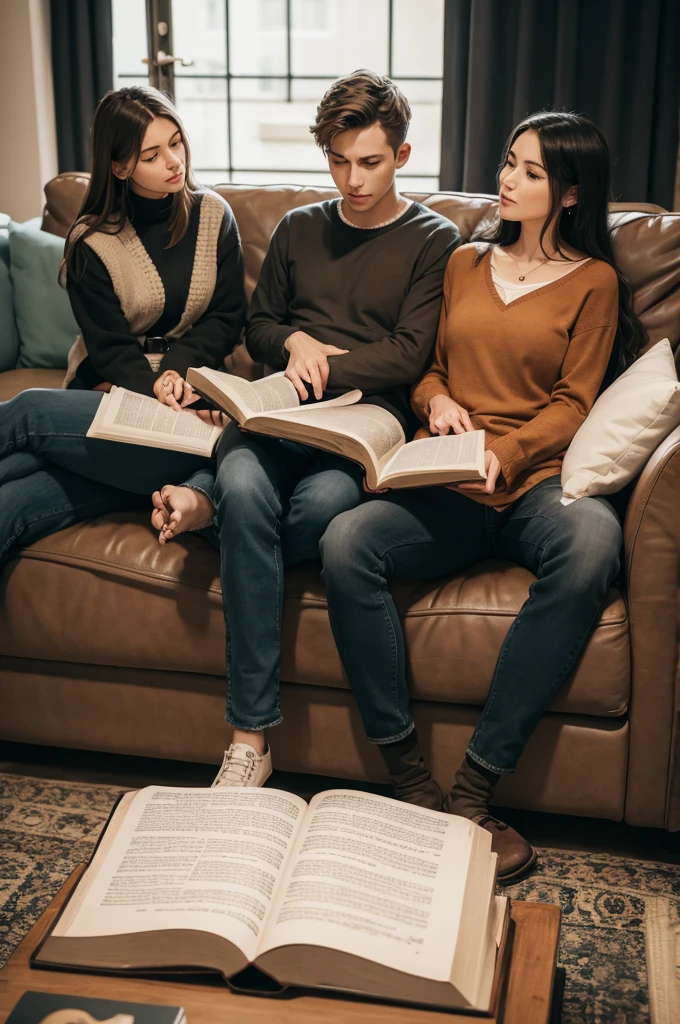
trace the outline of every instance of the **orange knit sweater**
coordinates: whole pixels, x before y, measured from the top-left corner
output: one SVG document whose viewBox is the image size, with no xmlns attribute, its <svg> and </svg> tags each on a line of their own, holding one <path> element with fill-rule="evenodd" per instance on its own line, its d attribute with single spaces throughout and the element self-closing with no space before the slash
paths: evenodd
<svg viewBox="0 0 680 1024">
<path fill-rule="evenodd" d="M 437 394 L 449 395 L 469 412 L 473 426 L 486 430 L 486 447 L 498 457 L 503 472 L 493 495 L 475 494 L 470 497 L 501 510 L 545 478 L 559 474 L 565 450 L 594 403 L 609 361 L 617 328 L 618 280 L 614 269 L 602 261 L 591 259 L 560 279 L 505 305 L 494 287 L 487 248 L 475 243 L 458 248 L 448 262 L 444 283 L 444 295 L 433 365 L 413 390 L 412 406 L 423 423 L 428 424 L 430 400 Z M 480 262 L 473 266 L 478 252 L 484 253 Z M 430 436 L 422 428 L 417 436 Z"/>
</svg>

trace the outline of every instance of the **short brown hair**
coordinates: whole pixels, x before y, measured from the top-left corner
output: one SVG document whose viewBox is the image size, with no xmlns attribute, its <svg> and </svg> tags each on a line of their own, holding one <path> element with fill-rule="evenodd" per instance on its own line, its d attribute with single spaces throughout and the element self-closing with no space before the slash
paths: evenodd
<svg viewBox="0 0 680 1024">
<path fill-rule="evenodd" d="M 404 95 L 392 81 L 369 70 L 361 69 L 335 82 L 324 96 L 318 107 L 315 122 L 310 128 L 317 144 L 326 154 L 331 147 L 333 139 L 339 133 L 349 129 L 369 127 L 377 122 L 381 125 L 395 154 L 405 141 L 411 118 L 411 109 Z"/>
</svg>

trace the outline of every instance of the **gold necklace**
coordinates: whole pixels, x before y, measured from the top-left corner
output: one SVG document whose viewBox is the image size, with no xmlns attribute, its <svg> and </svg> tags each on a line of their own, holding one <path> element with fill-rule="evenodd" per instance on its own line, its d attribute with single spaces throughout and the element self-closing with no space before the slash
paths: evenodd
<svg viewBox="0 0 680 1024">
<path fill-rule="evenodd" d="M 520 276 L 518 278 L 519 282 L 523 282 L 526 276 L 528 276 L 536 270 L 547 263 L 549 259 L 544 259 L 539 262 L 538 266 L 529 271 L 525 274 L 522 275 L 519 263 L 512 254 L 506 248 L 501 250 L 508 255 L 512 259 L 516 266 Z"/>
</svg>

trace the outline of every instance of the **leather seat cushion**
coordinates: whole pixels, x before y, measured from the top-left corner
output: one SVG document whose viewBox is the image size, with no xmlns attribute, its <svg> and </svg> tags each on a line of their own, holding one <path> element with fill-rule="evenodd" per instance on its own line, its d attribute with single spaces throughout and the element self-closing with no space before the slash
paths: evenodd
<svg viewBox="0 0 680 1024">
<path fill-rule="evenodd" d="M 217 551 L 199 537 L 185 536 L 162 548 L 143 513 L 122 513 L 87 522 L 43 539 L 27 549 L 1 573 L 0 586 L 5 613 L 0 622 L 0 653 L 6 656 L 223 676 L 225 646 Z M 395 583 L 395 595 L 405 623 L 411 692 L 422 700 L 481 705 L 485 700 L 503 639 L 527 595 L 532 576 L 526 570 L 506 563 L 485 562 L 444 581 Z M 316 565 L 309 564 L 287 573 L 281 678 L 289 682 L 336 687 L 348 687 L 332 638 L 322 582 Z M 628 624 L 624 599 L 615 591 L 610 591 L 598 626 L 576 671 L 552 704 L 553 709 L 579 714 L 619 716 L 627 709 L 630 680 Z"/>
<path fill-rule="evenodd" d="M 0 373 L 0 401 L 6 401 L 23 391 L 33 388 L 47 388 L 60 389 L 64 379 L 65 370 L 45 369 L 31 369 L 27 368 L 11 370 Z"/>
</svg>

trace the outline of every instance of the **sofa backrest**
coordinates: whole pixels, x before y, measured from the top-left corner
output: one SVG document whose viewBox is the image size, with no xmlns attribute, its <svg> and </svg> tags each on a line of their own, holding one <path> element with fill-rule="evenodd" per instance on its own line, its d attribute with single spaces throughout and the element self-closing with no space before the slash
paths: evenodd
<svg viewBox="0 0 680 1024">
<path fill-rule="evenodd" d="M 610 213 L 617 263 L 633 289 L 636 310 L 649 333 L 650 345 L 665 337 L 669 337 L 680 366 L 680 213 L 668 213 L 658 206 L 643 204 L 611 204 Z M 215 189 L 232 207 L 241 234 L 248 296 L 252 293 L 274 228 L 287 210 L 337 196 L 337 191 L 328 187 L 281 185 L 215 185 Z M 474 232 L 491 224 L 497 215 L 498 201 L 495 195 L 445 192 L 431 194 L 404 193 L 452 220 L 459 228 L 463 242 L 469 241 Z M 43 229 L 64 237 L 78 213 L 89 179 L 86 173 L 64 173 L 51 180 L 45 187 L 46 201 L 43 217 Z"/>
</svg>

